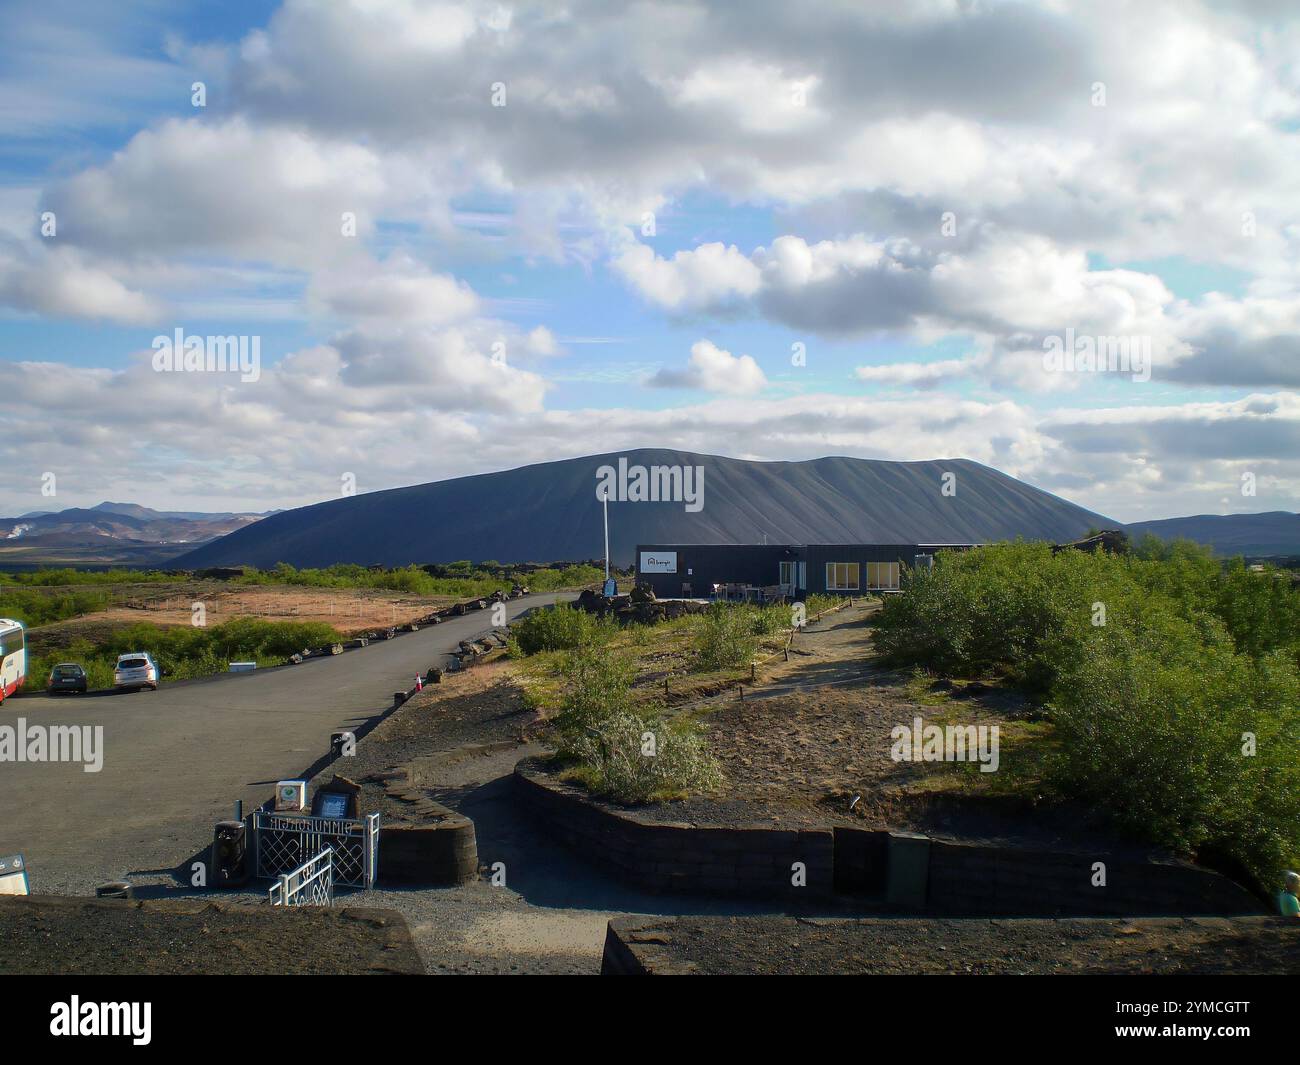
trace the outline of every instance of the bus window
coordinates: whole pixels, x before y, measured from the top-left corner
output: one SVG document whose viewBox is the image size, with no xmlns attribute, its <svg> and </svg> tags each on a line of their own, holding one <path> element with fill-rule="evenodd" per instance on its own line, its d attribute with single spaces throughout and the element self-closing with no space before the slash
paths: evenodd
<svg viewBox="0 0 1300 1065">
<path fill-rule="evenodd" d="M 25 643 L 23 630 L 19 628 L 0 633 L 0 659 L 10 654 L 24 649 Z"/>
</svg>

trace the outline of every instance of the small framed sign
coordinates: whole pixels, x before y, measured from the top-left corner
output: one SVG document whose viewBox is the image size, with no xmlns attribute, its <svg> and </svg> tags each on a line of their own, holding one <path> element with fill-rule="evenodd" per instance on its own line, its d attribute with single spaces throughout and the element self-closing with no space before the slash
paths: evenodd
<svg viewBox="0 0 1300 1065">
<path fill-rule="evenodd" d="M 359 797 L 361 790 L 360 786 L 348 778 L 335 774 L 331 780 L 317 787 L 313 799 L 311 813 L 317 817 L 354 819 L 359 818 Z"/>
<path fill-rule="evenodd" d="M 274 807 L 277 812 L 301 812 L 307 807 L 307 782 L 302 780 L 282 780 L 277 783 L 275 796 Z"/>
<path fill-rule="evenodd" d="M 349 814 L 349 796 L 343 793 L 323 792 L 319 794 L 316 816 L 331 818 L 347 818 Z"/>
<path fill-rule="evenodd" d="M 0 895 L 26 895 L 30 894 L 26 864 L 23 856 L 20 854 L 0 857 Z"/>
</svg>

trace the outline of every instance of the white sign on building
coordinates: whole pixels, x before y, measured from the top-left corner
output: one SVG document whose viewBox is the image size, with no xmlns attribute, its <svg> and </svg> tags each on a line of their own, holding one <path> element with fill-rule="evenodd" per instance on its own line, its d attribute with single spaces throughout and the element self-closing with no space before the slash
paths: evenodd
<svg viewBox="0 0 1300 1065">
<path fill-rule="evenodd" d="M 641 552 L 639 569 L 640 573 L 654 573 L 673 574 L 677 573 L 677 552 Z"/>
</svg>

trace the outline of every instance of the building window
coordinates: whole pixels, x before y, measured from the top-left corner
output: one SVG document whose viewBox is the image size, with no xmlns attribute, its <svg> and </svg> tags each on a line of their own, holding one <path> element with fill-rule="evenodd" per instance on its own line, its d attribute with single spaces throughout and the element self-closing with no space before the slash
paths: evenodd
<svg viewBox="0 0 1300 1065">
<path fill-rule="evenodd" d="M 867 587 L 873 589 L 896 589 L 900 588 L 899 577 L 899 563 L 894 562 L 867 563 Z"/>
<path fill-rule="evenodd" d="M 793 569 L 794 571 L 794 563 L 790 561 L 781 561 L 779 564 L 779 579 L 778 583 L 783 586 L 793 586 L 794 582 Z"/>
<path fill-rule="evenodd" d="M 826 591 L 855 591 L 859 589 L 859 563 L 826 563 Z"/>
</svg>

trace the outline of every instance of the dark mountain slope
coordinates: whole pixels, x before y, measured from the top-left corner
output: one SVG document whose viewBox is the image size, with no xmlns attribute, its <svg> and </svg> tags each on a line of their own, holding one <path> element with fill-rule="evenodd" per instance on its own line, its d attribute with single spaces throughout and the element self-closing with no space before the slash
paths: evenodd
<svg viewBox="0 0 1300 1065">
<path fill-rule="evenodd" d="M 1221 555 L 1300 555 L 1300 514 L 1279 511 L 1254 514 L 1202 515 L 1137 522 L 1126 527 L 1131 537 L 1136 537 L 1149 532 L 1164 540 L 1185 538 L 1210 546 Z"/>
<path fill-rule="evenodd" d="M 630 564 L 637 543 L 859 542 L 905 543 L 976 542 L 1017 537 L 1067 540 L 1079 537 L 1092 525 L 1115 527 L 1117 523 L 967 459 L 903 462 L 834 457 L 801 462 L 758 462 L 659 449 L 642 450 L 566 460 L 339 499 L 275 514 L 176 559 L 177 566 L 248 564 L 266 568 L 282 560 L 297 566 L 321 566 L 339 562 L 397 564 L 465 559 L 509 562 L 590 558 L 602 555 L 601 507 L 596 495 L 597 469 L 625 455 L 629 464 L 704 467 L 703 509 L 689 513 L 681 502 L 610 502 L 611 553 L 616 564 Z M 956 496 L 941 495 L 941 477 L 946 471 L 957 474 Z"/>
</svg>

